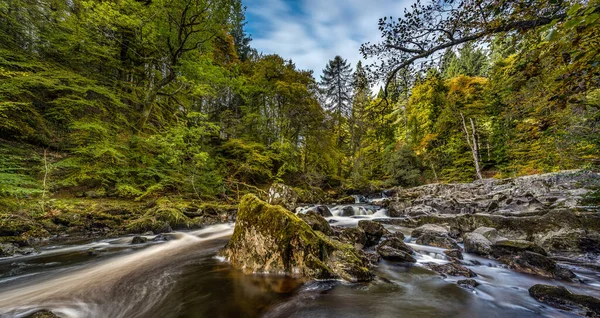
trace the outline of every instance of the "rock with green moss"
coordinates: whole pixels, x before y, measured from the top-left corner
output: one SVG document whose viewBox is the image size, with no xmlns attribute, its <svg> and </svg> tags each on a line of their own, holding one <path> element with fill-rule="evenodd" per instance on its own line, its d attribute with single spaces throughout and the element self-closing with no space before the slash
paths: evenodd
<svg viewBox="0 0 600 318">
<path fill-rule="evenodd" d="M 333 231 L 330 225 L 325 218 L 318 213 L 314 211 L 307 211 L 309 212 L 297 214 L 298 216 L 308 224 L 312 229 L 316 231 L 320 231 L 327 235 L 332 235 Z"/>
<path fill-rule="evenodd" d="M 253 195 L 245 195 L 240 202 L 235 230 L 230 241 L 221 253 L 233 266 L 242 270 L 247 273 L 270 273 L 296 275 L 316 279 L 342 279 L 353 282 L 373 280 L 373 275 L 366 266 L 367 261 L 360 252 L 355 250 L 353 246 L 342 243 L 327 236 L 319 231 L 315 231 L 305 222 L 296 215 L 281 207 L 272 205 L 262 201 Z"/>
<path fill-rule="evenodd" d="M 347 196 L 337 200 L 337 203 L 340 204 L 354 204 L 356 202 L 356 198 L 352 196 Z"/>
<path fill-rule="evenodd" d="M 600 299 L 591 296 L 574 294 L 564 287 L 560 286 L 554 286 L 539 284 L 532 286 L 529 290 L 529 295 L 539 301 L 563 310 L 571 310 L 582 316 L 589 317 L 600 317 Z"/>
<path fill-rule="evenodd" d="M 127 226 L 128 231 L 132 233 L 143 233 L 149 231 L 156 233 L 163 233 L 172 231 L 174 229 L 184 229 L 191 228 L 193 224 L 192 220 L 183 214 L 181 210 L 174 208 L 167 208 L 158 206 L 147 211 L 140 219 L 136 220 Z"/>
<path fill-rule="evenodd" d="M 494 243 L 491 247 L 491 252 L 493 257 L 499 257 L 505 255 L 510 255 L 517 254 L 524 251 L 528 251 L 547 256 L 547 254 L 545 250 L 539 246 L 532 242 L 523 240 L 504 240 Z"/>
<path fill-rule="evenodd" d="M 361 249 L 366 246 L 367 238 L 365 231 L 361 227 L 341 227 L 338 236 L 339 240 L 345 243 L 352 244 L 356 249 Z"/>
<path fill-rule="evenodd" d="M 47 310 L 40 310 L 42 311 L 38 311 L 26 317 L 29 318 L 59 318 L 59 316 L 58 316 L 52 312 Z"/>
</svg>

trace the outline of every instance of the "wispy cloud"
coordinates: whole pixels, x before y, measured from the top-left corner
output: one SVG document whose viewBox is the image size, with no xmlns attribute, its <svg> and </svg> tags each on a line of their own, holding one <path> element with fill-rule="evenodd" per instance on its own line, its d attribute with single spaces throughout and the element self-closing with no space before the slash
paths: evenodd
<svg viewBox="0 0 600 318">
<path fill-rule="evenodd" d="M 253 39 L 252 45 L 260 52 L 267 53 L 276 53 L 285 58 L 291 58 L 300 69 L 308 69 L 313 70 L 317 79 L 328 61 L 337 55 L 341 56 L 351 62 L 353 67 L 361 58 L 359 48 L 361 44 L 369 41 L 374 42 L 379 41 L 378 19 L 385 16 L 401 16 L 405 8 L 411 4 L 413 0 L 307 0 L 243 0 L 244 4 L 248 7 L 247 14 L 248 24 L 247 28 Z"/>
</svg>

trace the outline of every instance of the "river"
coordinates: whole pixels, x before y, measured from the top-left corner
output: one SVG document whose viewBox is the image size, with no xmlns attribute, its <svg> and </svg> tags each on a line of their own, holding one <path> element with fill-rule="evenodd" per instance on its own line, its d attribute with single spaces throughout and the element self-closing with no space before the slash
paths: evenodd
<svg viewBox="0 0 600 318">
<path fill-rule="evenodd" d="M 596 296 L 600 295 L 600 273 L 582 268 L 570 267 L 585 283 L 565 283 L 537 276 L 517 273 L 496 262 L 465 253 L 465 261 L 477 275 L 476 279 L 481 285 L 474 289 L 467 289 L 456 285 L 457 277 L 443 278 L 422 266 L 423 262 L 447 262 L 441 248 L 410 244 L 417 252 L 417 264 L 409 266 L 382 261 L 375 272 L 379 278 L 374 282 L 366 284 L 352 284 L 339 281 L 304 281 L 288 277 L 268 275 L 245 275 L 234 269 L 217 256 L 217 252 L 226 244 L 234 229 L 234 224 L 220 224 L 206 227 L 200 230 L 169 234 L 170 241 L 150 241 L 144 244 L 131 245 L 132 236 L 94 241 L 73 241 L 65 244 L 45 246 L 35 255 L 0 259 L 0 317 L 24 317 L 41 309 L 50 310 L 62 317 L 365 317 L 561 317 L 573 317 L 572 313 L 551 308 L 536 301 L 528 295 L 528 288 L 537 283 L 563 285 L 575 292 Z M 354 226 L 360 219 L 382 217 L 386 213 L 357 203 L 353 208 L 362 211 L 360 216 L 348 217 L 339 216 L 340 207 L 331 207 L 334 214 L 329 221 L 346 226 Z M 389 231 L 406 230 L 389 226 Z"/>
</svg>

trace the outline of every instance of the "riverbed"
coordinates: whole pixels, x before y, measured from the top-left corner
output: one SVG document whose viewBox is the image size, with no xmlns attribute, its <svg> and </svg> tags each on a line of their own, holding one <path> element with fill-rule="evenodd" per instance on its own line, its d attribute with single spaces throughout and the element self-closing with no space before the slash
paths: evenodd
<svg viewBox="0 0 600 318">
<path fill-rule="evenodd" d="M 289 277 L 263 274 L 245 275 L 229 266 L 218 254 L 233 232 L 234 224 L 219 224 L 188 232 L 178 232 L 167 235 L 168 240 L 153 241 L 155 236 L 147 236 L 148 243 L 131 245 L 132 236 L 99 240 L 77 241 L 45 246 L 35 255 L 0 259 L 0 317 L 25 317 L 41 309 L 50 310 L 62 317 L 398 317 L 575 317 L 572 313 L 555 309 L 538 302 L 529 296 L 528 288 L 538 283 L 565 286 L 576 293 L 600 296 L 600 273 L 583 268 L 570 267 L 584 283 L 570 283 L 514 272 L 500 263 L 465 253 L 463 262 L 478 275 L 475 279 L 481 284 L 475 288 L 460 287 L 456 281 L 465 277 L 442 277 L 421 265 L 426 262 L 448 263 L 442 249 L 414 244 L 408 237 L 407 241 L 416 252 L 417 263 L 412 265 L 391 263 L 382 260 L 374 271 L 378 277 L 374 282 L 355 284 L 339 281 L 305 281 Z M 385 217 L 385 212 L 366 208 L 359 204 L 356 209 L 364 208 L 366 212 L 350 217 L 335 215 L 328 219 L 335 224 L 354 226 L 360 219 Z M 390 231 L 402 231 L 406 229 L 388 226 Z M 336 215 L 340 208 L 331 207 Z"/>
</svg>

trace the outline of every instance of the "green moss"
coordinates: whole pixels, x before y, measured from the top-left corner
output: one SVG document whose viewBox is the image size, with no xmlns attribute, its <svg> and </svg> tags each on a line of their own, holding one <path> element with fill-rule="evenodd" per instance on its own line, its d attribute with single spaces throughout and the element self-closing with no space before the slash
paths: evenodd
<svg viewBox="0 0 600 318">
<path fill-rule="evenodd" d="M 127 226 L 127 230 L 132 233 L 139 233 L 148 231 L 152 231 L 156 233 L 169 231 L 169 229 L 185 229 L 190 228 L 197 223 L 191 221 L 191 219 L 184 215 L 182 211 L 176 208 L 157 206 L 147 211 L 144 215 Z"/>
<path fill-rule="evenodd" d="M 298 272 L 302 275 L 314 278 L 337 277 L 352 281 L 363 280 L 370 280 L 370 275 L 357 251 L 351 246 L 332 239 L 320 232 L 312 230 L 310 226 L 296 215 L 282 207 L 267 204 L 253 195 L 247 195 L 242 198 L 239 207 L 235 231 L 224 253 L 234 265 L 247 271 L 264 271 L 293 273 Z"/>
<path fill-rule="evenodd" d="M 204 203 L 200 204 L 199 208 L 202 212 L 203 215 L 212 215 L 231 214 L 235 213 L 237 211 L 238 207 L 237 205 L 225 204 L 217 202 L 206 202 L 208 203 Z"/>
<path fill-rule="evenodd" d="M 582 202 L 583 205 L 598 206 L 600 206 L 600 189 L 596 189 L 595 191 L 592 191 L 586 194 L 583 199 Z"/>
<path fill-rule="evenodd" d="M 356 199 L 354 197 L 350 196 L 346 196 L 336 201 L 340 204 L 352 204 L 356 202 Z"/>
</svg>

